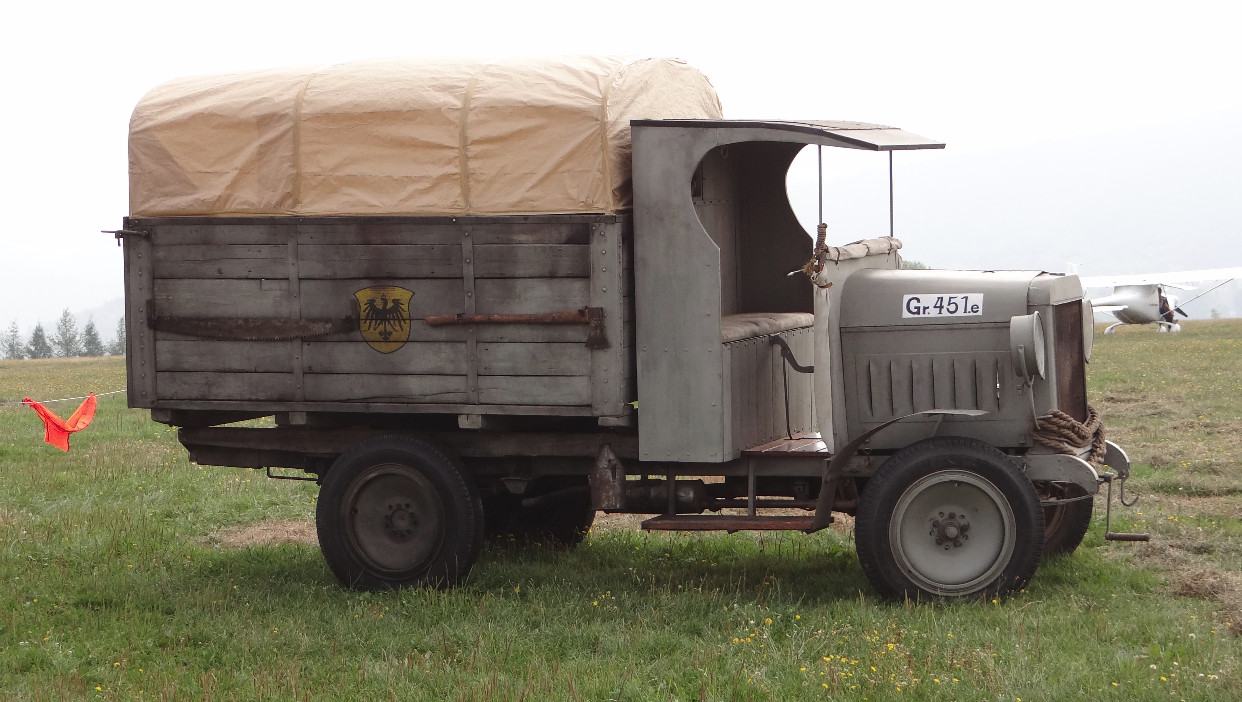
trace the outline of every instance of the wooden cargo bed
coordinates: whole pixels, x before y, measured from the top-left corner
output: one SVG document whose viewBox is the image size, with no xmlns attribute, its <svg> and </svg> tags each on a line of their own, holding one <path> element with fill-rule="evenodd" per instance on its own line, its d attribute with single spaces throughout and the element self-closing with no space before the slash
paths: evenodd
<svg viewBox="0 0 1242 702">
<path fill-rule="evenodd" d="M 522 217 L 178 218 L 126 219 L 127 313 L 131 405 L 155 409 L 270 413 L 373 411 L 485 415 L 528 414 L 607 417 L 624 424 L 634 399 L 633 322 L 630 221 L 626 215 L 551 215 Z M 592 330 L 587 324 L 504 323 L 431 326 L 428 315 L 540 315 L 584 308 L 602 316 L 603 349 L 587 347 Z"/>
</svg>

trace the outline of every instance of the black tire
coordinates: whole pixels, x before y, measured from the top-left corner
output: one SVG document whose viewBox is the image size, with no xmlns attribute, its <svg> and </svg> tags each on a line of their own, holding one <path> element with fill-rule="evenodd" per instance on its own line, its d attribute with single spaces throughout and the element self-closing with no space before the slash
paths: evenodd
<svg viewBox="0 0 1242 702">
<path fill-rule="evenodd" d="M 498 543 L 514 543 L 520 545 L 542 544 L 560 548 L 570 548 L 580 543 L 593 523 L 596 513 L 592 507 L 588 481 L 584 478 L 567 476 L 563 477 L 546 477 L 535 480 L 523 495 L 514 495 L 506 492 L 493 495 L 484 499 L 485 527 L 486 538 Z M 547 505 L 522 507 L 522 499 L 553 496 Z"/>
<path fill-rule="evenodd" d="M 1083 540 L 1090 527 L 1093 510 L 1093 498 L 1086 498 L 1051 506 L 1043 507 L 1043 514 L 1045 527 L 1044 536 L 1044 554 L 1048 556 L 1071 553 L 1076 550 Z M 1074 495 L 1086 494 L 1080 488 L 1074 491 Z M 1064 499 L 1069 495 L 1057 498 Z"/>
<path fill-rule="evenodd" d="M 361 589 L 388 589 L 413 586 L 447 587 L 464 578 L 479 552 L 482 540 L 482 506 L 472 481 L 467 480 L 461 465 L 441 450 L 414 437 L 382 436 L 366 440 L 339 456 L 323 479 L 315 515 L 320 548 L 331 570 L 344 585 Z"/>
<path fill-rule="evenodd" d="M 942 436 L 909 445 L 884 463 L 868 483 L 860 499 L 856 525 L 857 553 L 867 578 L 878 592 L 889 598 L 918 600 L 993 596 L 1021 589 L 1030 581 L 1042 557 L 1044 537 L 1043 515 L 1033 485 L 1003 453 L 977 440 Z"/>
</svg>

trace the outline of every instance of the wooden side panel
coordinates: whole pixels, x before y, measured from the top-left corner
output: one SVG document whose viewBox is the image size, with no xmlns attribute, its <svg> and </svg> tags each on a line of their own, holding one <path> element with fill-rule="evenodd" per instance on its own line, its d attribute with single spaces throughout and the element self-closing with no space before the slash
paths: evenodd
<svg viewBox="0 0 1242 702">
<path fill-rule="evenodd" d="M 409 342 L 396 351 L 386 354 L 379 353 L 366 344 L 352 340 L 341 342 L 323 342 L 309 341 L 303 343 L 303 361 L 306 374 L 352 374 L 364 369 L 368 372 L 419 375 L 466 375 L 466 361 L 461 343 L 432 342 Z"/>
<path fill-rule="evenodd" d="M 361 218 L 321 219 L 265 218 L 210 221 L 150 220 L 151 240 L 133 239 L 134 273 L 127 274 L 133 383 L 147 382 L 148 403 L 171 409 L 205 407 L 258 411 L 275 406 L 286 412 L 304 402 L 310 412 L 374 404 L 426 412 L 441 404 L 454 413 L 532 413 L 533 408 L 546 407 L 553 413 L 626 415 L 633 391 L 633 302 L 627 281 L 631 226 L 627 218 L 549 216 L 512 218 Z M 410 290 L 408 338 L 398 349 L 376 350 L 357 329 L 300 337 L 301 324 L 358 317 L 356 293 L 377 285 Z M 430 326 L 423 320 L 431 314 L 542 314 L 586 307 L 604 307 L 609 349 L 587 349 L 587 325 L 493 324 Z M 245 320 L 276 331 L 258 341 L 239 336 L 242 324 L 197 336 L 140 329 L 150 313 L 162 320 Z M 143 375 L 142 349 L 148 352 L 149 374 Z M 134 387 L 130 397 L 141 398 L 141 388 Z"/>
<path fill-rule="evenodd" d="M 289 276 L 286 259 L 287 245 L 178 244 L 155 246 L 155 277 L 174 279 L 279 279 Z"/>
<path fill-rule="evenodd" d="M 147 321 L 153 305 L 154 287 L 153 264 L 154 256 L 149 236 L 129 235 L 124 240 L 127 394 L 129 407 L 151 408 L 158 398 L 156 382 L 156 338 Z"/>
<path fill-rule="evenodd" d="M 294 400 L 294 376 L 290 373 L 243 373 L 223 372 L 159 372 L 160 399 L 185 400 L 197 400 L 201 399 L 253 401 L 257 399 L 270 400 Z"/>
<path fill-rule="evenodd" d="M 306 400 L 312 402 L 386 402 L 420 404 L 461 403 L 466 402 L 466 377 L 442 375 L 403 375 L 388 373 L 355 373 L 351 374 L 306 374 L 305 379 Z"/>
<path fill-rule="evenodd" d="M 731 431 L 735 452 L 785 436 L 814 429 L 813 394 L 813 375 L 796 372 L 787 366 L 779 348 L 772 345 L 770 336 L 762 336 L 724 344 L 728 403 L 731 419 Z M 801 362 L 813 356 L 813 332 L 809 329 L 784 332 L 779 334 L 790 346 L 796 358 Z"/>
<path fill-rule="evenodd" d="M 292 363 L 286 342 L 221 341 L 206 339 L 168 339 L 160 336 L 157 344 L 156 367 L 158 371 L 201 371 L 209 369 L 217 371 L 241 373 L 292 373 Z"/>
<path fill-rule="evenodd" d="M 589 368 L 592 352 L 582 343 L 542 343 L 479 343 L 478 348 L 478 369 L 481 376 L 582 376 L 584 369 Z"/>
<path fill-rule="evenodd" d="M 327 245 L 302 245 L 299 249 L 301 279 L 403 278 L 460 278 L 462 264 L 460 244 L 430 245 L 373 245 L 363 246 L 344 244 Z"/>
</svg>

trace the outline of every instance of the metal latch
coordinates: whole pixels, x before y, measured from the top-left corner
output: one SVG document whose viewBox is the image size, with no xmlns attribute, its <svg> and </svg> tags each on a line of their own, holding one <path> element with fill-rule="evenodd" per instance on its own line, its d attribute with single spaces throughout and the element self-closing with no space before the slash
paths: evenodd
<svg viewBox="0 0 1242 702">
<path fill-rule="evenodd" d="M 119 230 L 101 230 L 101 233 L 106 233 L 113 234 L 119 248 L 122 244 L 122 242 L 126 236 L 137 236 L 149 239 L 150 233 L 145 231 L 121 229 Z"/>
</svg>

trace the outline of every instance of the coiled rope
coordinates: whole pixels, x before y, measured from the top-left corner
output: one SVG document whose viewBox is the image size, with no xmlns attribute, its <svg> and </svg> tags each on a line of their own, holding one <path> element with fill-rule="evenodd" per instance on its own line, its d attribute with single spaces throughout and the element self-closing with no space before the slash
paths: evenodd
<svg viewBox="0 0 1242 702">
<path fill-rule="evenodd" d="M 1104 426 L 1097 411 L 1089 405 L 1087 422 L 1079 422 L 1066 413 L 1058 409 L 1052 409 L 1049 414 L 1036 420 L 1035 428 L 1031 435 L 1038 442 L 1061 453 L 1077 455 L 1089 446 L 1091 450 L 1088 460 L 1097 464 L 1103 460 L 1106 452 Z"/>
</svg>

